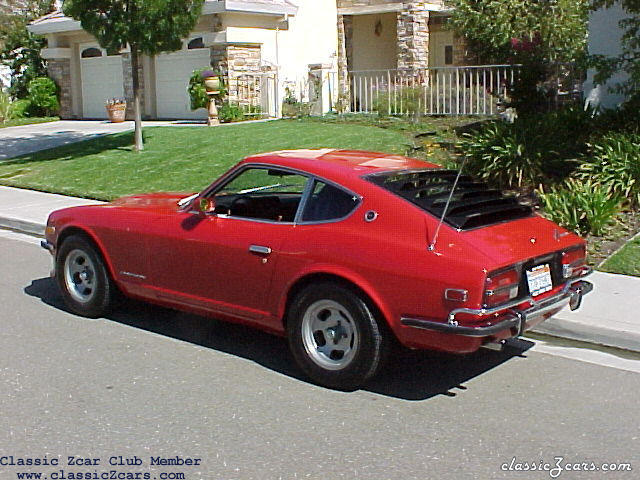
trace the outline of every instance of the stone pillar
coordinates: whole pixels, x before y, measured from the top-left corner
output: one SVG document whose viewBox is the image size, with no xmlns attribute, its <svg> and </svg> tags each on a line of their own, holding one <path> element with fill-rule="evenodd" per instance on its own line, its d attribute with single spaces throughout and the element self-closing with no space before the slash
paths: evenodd
<svg viewBox="0 0 640 480">
<path fill-rule="evenodd" d="M 349 71 L 353 63 L 353 25 L 352 16 L 348 15 L 338 15 L 337 25 L 338 35 L 338 56 L 337 60 L 338 78 L 338 86 L 339 94 L 345 97 L 343 99 L 348 106 L 351 102 L 351 96 L 349 80 Z"/>
<path fill-rule="evenodd" d="M 63 59 L 51 59 L 47 61 L 49 75 L 56 83 L 60 89 L 60 108 L 59 115 L 61 119 L 71 119 L 73 116 L 73 105 L 71 88 L 71 60 L 67 58 Z"/>
<path fill-rule="evenodd" d="M 329 78 L 332 68 L 332 64 L 311 64 L 308 66 L 309 92 L 309 98 L 312 105 L 311 114 L 321 116 L 331 111 L 332 103 L 335 103 L 336 99 L 330 97 L 336 93 L 331 91 Z"/>
<path fill-rule="evenodd" d="M 211 63 L 214 69 L 220 70 L 224 75 L 225 84 L 227 91 L 227 99 L 233 103 L 240 103 L 246 105 L 259 105 L 261 84 L 258 77 L 261 72 L 261 44 L 221 44 L 211 47 Z M 242 78 L 243 74 L 249 77 Z"/>
<path fill-rule="evenodd" d="M 130 54 L 128 53 L 123 53 L 122 56 L 124 91 L 125 97 L 127 104 L 126 116 L 127 120 L 134 120 L 134 106 L 133 85 L 132 68 Z M 138 64 L 139 85 L 140 107 L 143 118 L 145 117 L 145 80 L 144 76 L 142 56 L 140 54 L 139 66 Z"/>
<path fill-rule="evenodd" d="M 406 3 L 404 9 L 397 14 L 398 67 L 399 69 L 410 71 L 429 67 L 429 11 L 418 3 Z"/>
</svg>

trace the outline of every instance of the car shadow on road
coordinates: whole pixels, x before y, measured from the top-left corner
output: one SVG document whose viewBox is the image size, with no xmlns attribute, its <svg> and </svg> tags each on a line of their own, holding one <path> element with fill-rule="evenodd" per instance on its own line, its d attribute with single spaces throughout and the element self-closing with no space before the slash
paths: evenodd
<svg viewBox="0 0 640 480">
<path fill-rule="evenodd" d="M 219 351 L 250 360 L 264 367 L 304 382 L 310 382 L 297 367 L 290 353 L 285 339 L 249 327 L 176 311 L 137 301 L 125 300 L 122 306 L 110 315 L 107 320 Z M 465 383 L 518 356 L 523 357 L 526 351 L 534 345 L 531 341 L 519 340 L 506 352 L 483 350 L 470 355 L 458 356 L 394 348 L 383 368 L 375 378 L 362 388 L 373 393 L 413 401 L 425 400 L 440 395 L 454 397 L 467 389 Z M 35 279 L 23 292 L 39 299 L 49 306 L 68 312 L 57 287 L 51 278 Z"/>
</svg>

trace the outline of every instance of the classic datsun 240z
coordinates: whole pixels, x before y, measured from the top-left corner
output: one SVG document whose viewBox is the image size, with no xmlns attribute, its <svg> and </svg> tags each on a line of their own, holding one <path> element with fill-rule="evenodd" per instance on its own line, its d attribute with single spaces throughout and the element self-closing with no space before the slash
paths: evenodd
<svg viewBox="0 0 640 480">
<path fill-rule="evenodd" d="M 406 347 L 465 353 L 502 342 L 551 317 L 567 304 L 574 310 L 592 287 L 583 279 L 590 271 L 585 262 L 585 241 L 533 212 L 532 208 L 468 176 L 408 157 L 361 151 L 331 150 L 299 150 L 260 154 L 245 159 L 203 191 L 190 196 L 160 193 L 125 197 L 104 205 L 73 207 L 51 213 L 43 246 L 54 255 L 54 275 L 70 310 L 93 318 L 107 314 L 116 292 L 170 307 L 252 325 L 287 337 L 294 357 L 302 370 L 317 383 L 336 388 L 354 389 L 378 372 L 385 349 L 394 339 Z"/>
</svg>

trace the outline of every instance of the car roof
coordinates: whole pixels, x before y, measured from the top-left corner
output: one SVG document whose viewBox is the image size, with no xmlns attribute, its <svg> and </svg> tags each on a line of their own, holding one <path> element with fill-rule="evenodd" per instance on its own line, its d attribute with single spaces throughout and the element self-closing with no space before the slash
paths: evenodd
<svg viewBox="0 0 640 480">
<path fill-rule="evenodd" d="M 338 180 L 354 179 L 368 174 L 404 170 L 410 170 L 430 168 L 441 168 L 439 165 L 404 156 L 384 153 L 359 150 L 322 149 L 305 149 L 301 150 L 287 150 L 264 153 L 245 158 L 242 163 L 267 163 L 299 170 L 331 179 Z"/>
</svg>

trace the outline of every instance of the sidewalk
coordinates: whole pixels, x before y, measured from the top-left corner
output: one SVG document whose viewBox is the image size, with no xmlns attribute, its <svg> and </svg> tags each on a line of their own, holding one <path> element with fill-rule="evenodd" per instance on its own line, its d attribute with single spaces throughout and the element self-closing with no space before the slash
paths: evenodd
<svg viewBox="0 0 640 480">
<path fill-rule="evenodd" d="M 562 338 L 576 340 L 640 352 L 640 278 L 596 272 L 588 278 L 594 285 L 594 290 L 584 298 L 581 308 L 573 313 L 566 309 L 537 327 L 532 331 Z M 71 206 L 102 203 L 84 199 L 0 186 L 0 227 L 42 236 L 49 213 L 54 210 Z"/>
</svg>

